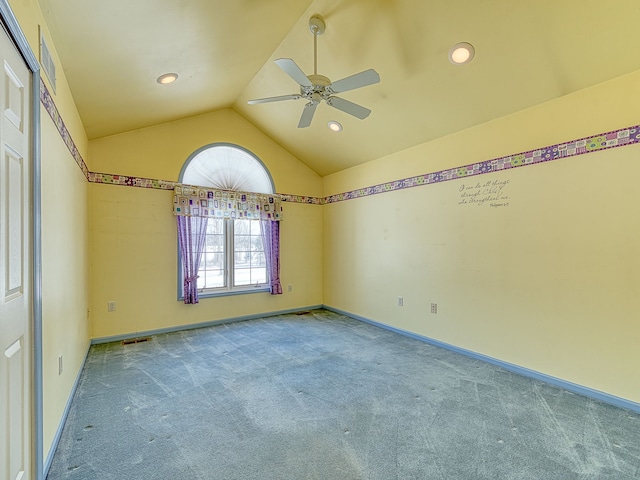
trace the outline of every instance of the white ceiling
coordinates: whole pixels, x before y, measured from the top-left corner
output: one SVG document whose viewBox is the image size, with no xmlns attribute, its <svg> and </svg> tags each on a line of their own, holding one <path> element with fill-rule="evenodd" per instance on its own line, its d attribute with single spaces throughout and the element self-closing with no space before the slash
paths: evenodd
<svg viewBox="0 0 640 480">
<path fill-rule="evenodd" d="M 39 0 L 89 139 L 93 139 L 223 108 L 232 108 L 323 176 L 511 113 L 640 69 L 640 3 L 636 0 L 483 0 L 74 0 Z M 380 75 L 381 83 L 339 95 L 373 110 L 371 116 L 362 121 L 321 103 L 309 128 L 296 128 L 305 100 L 249 105 L 248 99 L 298 93 L 297 84 L 273 63 L 279 57 L 293 58 L 307 74 L 313 73 L 313 39 L 307 22 L 314 13 L 325 17 L 326 33 L 318 38 L 318 73 L 336 80 L 373 67 Z M 449 47 L 463 40 L 476 46 L 476 58 L 466 66 L 454 66 L 448 60 Z M 176 83 L 166 86 L 157 85 L 156 78 L 167 71 L 181 75 Z M 336 135 L 325 126 L 331 119 L 341 122 L 345 129 Z"/>
</svg>

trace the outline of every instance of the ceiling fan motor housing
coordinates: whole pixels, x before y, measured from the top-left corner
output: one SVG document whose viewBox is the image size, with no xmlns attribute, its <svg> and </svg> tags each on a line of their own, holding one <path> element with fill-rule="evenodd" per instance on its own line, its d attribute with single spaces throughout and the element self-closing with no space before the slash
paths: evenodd
<svg viewBox="0 0 640 480">
<path fill-rule="evenodd" d="M 314 86 L 320 86 L 325 87 L 331 84 L 331 82 L 329 78 L 325 76 L 316 74 L 312 75 L 308 75 L 307 78 L 312 82 Z"/>
<path fill-rule="evenodd" d="M 316 74 L 308 76 L 309 81 L 314 85 L 310 86 L 301 86 L 300 88 L 302 96 L 309 99 L 313 99 L 317 101 L 322 99 L 326 100 L 333 92 L 329 87 L 331 83 L 330 79 L 325 76 Z"/>
<path fill-rule="evenodd" d="M 321 35 L 325 32 L 326 26 L 323 17 L 317 14 L 311 17 L 309 21 L 309 29 L 313 35 Z"/>
</svg>

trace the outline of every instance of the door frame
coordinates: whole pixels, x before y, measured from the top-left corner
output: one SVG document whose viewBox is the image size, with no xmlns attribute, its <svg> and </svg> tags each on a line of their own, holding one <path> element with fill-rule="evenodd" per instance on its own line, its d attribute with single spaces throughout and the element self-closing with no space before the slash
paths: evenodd
<svg viewBox="0 0 640 480">
<path fill-rule="evenodd" d="M 27 40 L 7 0 L 0 0 L 0 22 L 19 52 L 31 74 L 31 134 L 30 145 L 32 161 L 31 176 L 32 200 L 32 208 L 30 222 L 30 229 L 32 237 L 32 268 L 31 285 L 32 297 L 31 328 L 32 334 L 31 383 L 32 399 L 30 400 L 32 421 L 31 444 L 31 466 L 34 480 L 43 480 L 43 405 L 42 352 L 42 269 L 41 206 L 41 169 L 40 116 L 40 65 Z"/>
</svg>

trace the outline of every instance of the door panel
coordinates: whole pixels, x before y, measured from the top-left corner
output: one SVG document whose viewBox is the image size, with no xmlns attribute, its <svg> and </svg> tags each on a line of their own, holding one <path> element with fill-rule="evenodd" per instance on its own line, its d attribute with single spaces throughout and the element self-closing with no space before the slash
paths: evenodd
<svg viewBox="0 0 640 480">
<path fill-rule="evenodd" d="M 23 159 L 7 145 L 4 145 L 6 172 L 6 182 L 2 185 L 5 191 L 6 235 L 5 273 L 6 277 L 5 284 L 5 303 L 23 294 L 24 288 L 24 234 L 23 222 L 24 200 L 24 176 Z"/>
<path fill-rule="evenodd" d="M 3 359 L 7 373 L 3 391 L 8 392 L 7 404 L 8 416 L 8 463 L 7 467 L 8 479 L 25 479 L 26 463 L 26 453 L 24 447 L 27 433 L 25 429 L 27 422 L 25 416 L 25 406 L 24 389 L 19 387 L 24 382 L 24 367 L 25 363 L 23 343 L 24 339 L 20 338 L 5 350 Z"/>
<path fill-rule="evenodd" d="M 3 29 L 0 29 L 0 130 L 0 474 L 0 480 L 32 480 L 32 391 L 31 356 L 32 346 L 31 273 L 32 243 L 30 213 L 32 209 L 31 192 L 31 159 L 29 129 L 31 74 Z"/>
</svg>

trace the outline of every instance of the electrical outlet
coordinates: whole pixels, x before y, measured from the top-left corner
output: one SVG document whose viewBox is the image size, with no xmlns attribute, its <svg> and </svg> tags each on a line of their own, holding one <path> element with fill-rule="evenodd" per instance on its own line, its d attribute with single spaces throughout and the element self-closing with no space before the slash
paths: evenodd
<svg viewBox="0 0 640 480">
<path fill-rule="evenodd" d="M 288 290 L 288 292 L 292 292 L 292 284 L 288 284 L 287 292 Z"/>
<path fill-rule="evenodd" d="M 61 375 L 63 371 L 63 356 L 61 355 L 59 355 L 58 360 L 58 365 L 59 375 Z"/>
<path fill-rule="evenodd" d="M 437 314 L 437 304 L 435 303 L 431 303 L 431 313 L 433 314 Z"/>
<path fill-rule="evenodd" d="M 116 302 L 114 301 L 108 301 L 108 312 L 112 312 L 116 311 Z"/>
<path fill-rule="evenodd" d="M 399 307 L 400 306 L 403 306 L 404 302 L 403 298 L 404 297 L 400 296 L 399 295 L 397 303 Z"/>
</svg>

